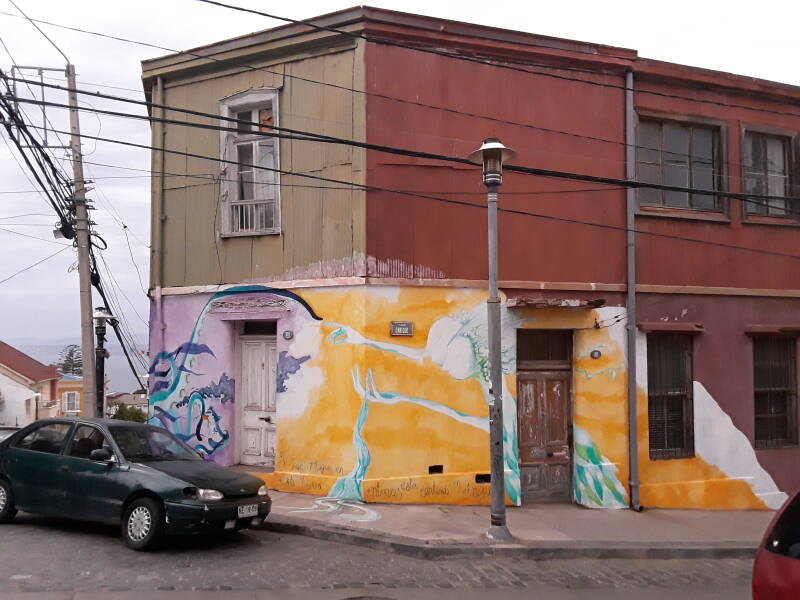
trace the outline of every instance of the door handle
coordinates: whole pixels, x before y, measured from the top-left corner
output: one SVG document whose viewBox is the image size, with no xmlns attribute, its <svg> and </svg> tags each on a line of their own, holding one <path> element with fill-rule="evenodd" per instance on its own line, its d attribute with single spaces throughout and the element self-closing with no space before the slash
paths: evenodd
<svg viewBox="0 0 800 600">
<path fill-rule="evenodd" d="M 265 417 L 259 417 L 259 420 L 261 420 L 267 423 L 272 423 L 272 418 L 269 416 Z"/>
<path fill-rule="evenodd" d="M 66 472 L 69 470 L 67 466 L 62 465 L 57 468 L 57 471 L 62 472 Z"/>
</svg>

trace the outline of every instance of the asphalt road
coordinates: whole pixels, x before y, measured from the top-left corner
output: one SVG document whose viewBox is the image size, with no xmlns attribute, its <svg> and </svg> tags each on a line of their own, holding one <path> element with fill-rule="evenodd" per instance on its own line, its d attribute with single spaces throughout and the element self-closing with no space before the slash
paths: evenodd
<svg viewBox="0 0 800 600">
<path fill-rule="evenodd" d="M 543 561 L 506 559 L 426 561 L 349 545 L 263 531 L 250 531 L 222 537 L 175 538 L 157 553 L 135 553 L 122 546 L 117 528 L 21 515 L 11 524 L 0 526 L 0 600 L 46 598 L 50 600 L 96 598 L 127 600 L 135 598 L 242 600 L 283 598 L 385 600 L 426 599 L 491 600 L 505 598 L 602 599 L 749 598 L 751 561 L 739 559 L 709 560 L 573 560 Z"/>
</svg>

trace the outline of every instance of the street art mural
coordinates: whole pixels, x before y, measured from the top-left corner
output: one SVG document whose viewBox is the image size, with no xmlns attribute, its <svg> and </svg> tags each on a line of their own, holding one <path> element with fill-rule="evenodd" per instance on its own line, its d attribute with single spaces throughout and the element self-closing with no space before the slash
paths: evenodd
<svg viewBox="0 0 800 600">
<path fill-rule="evenodd" d="M 231 439 L 235 418 L 235 382 L 230 373 L 234 372 L 233 355 L 233 333 L 228 324 L 220 319 L 242 308 L 250 310 L 294 310 L 293 317 L 318 319 L 308 305 L 294 293 L 283 290 L 272 290 L 263 286 L 239 286 L 199 299 L 204 303 L 198 307 L 198 297 L 187 298 L 185 304 L 195 305 L 198 310 L 194 314 L 180 310 L 170 317 L 174 334 L 187 335 L 187 339 L 180 341 L 174 350 L 157 352 L 150 366 L 149 421 L 169 430 L 208 459 L 231 465 L 235 460 Z M 309 357 L 290 359 L 283 351 L 278 364 L 279 379 L 283 382 Z"/>
<path fill-rule="evenodd" d="M 273 318 L 277 323 L 276 416 L 276 461 L 274 473 L 259 474 L 272 488 L 320 496 L 306 509 L 372 519 L 362 502 L 489 504 L 489 484 L 476 482 L 477 474 L 488 473 L 488 415 L 489 387 L 485 292 L 471 289 L 371 286 L 318 288 L 290 291 L 262 286 L 237 286 L 215 293 L 165 297 L 166 347 L 156 352 L 151 369 L 150 422 L 168 428 L 211 460 L 227 465 L 237 463 L 236 321 Z M 593 508 L 627 508 L 629 500 L 624 308 L 611 307 L 594 309 L 505 309 L 502 317 L 503 423 L 506 493 L 508 504 L 522 503 L 517 444 L 516 372 L 516 330 L 520 328 L 567 329 L 574 330 L 572 382 L 573 430 L 572 494 L 577 503 Z M 639 431 L 641 494 L 645 506 L 765 508 L 776 504 L 784 497 L 758 463 L 748 442 L 709 395 L 695 389 L 696 424 L 705 434 L 697 436 L 697 458 L 684 460 L 649 461 L 647 450 L 646 365 L 640 365 Z M 413 337 L 392 337 L 389 323 L 399 320 L 414 322 Z"/>
</svg>

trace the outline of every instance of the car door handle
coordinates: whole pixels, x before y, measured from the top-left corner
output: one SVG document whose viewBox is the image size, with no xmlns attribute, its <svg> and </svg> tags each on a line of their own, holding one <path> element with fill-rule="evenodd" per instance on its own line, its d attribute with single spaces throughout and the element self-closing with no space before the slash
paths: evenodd
<svg viewBox="0 0 800 600">
<path fill-rule="evenodd" d="M 60 472 L 66 472 L 69 470 L 67 466 L 61 465 L 63 466 L 59 466 L 56 470 Z"/>
</svg>

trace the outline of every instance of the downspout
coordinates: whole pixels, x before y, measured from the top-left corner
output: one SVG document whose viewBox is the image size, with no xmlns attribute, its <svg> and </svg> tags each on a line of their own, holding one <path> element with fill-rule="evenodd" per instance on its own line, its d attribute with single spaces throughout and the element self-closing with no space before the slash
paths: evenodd
<svg viewBox="0 0 800 600">
<path fill-rule="evenodd" d="M 158 166 L 157 174 L 157 187 L 155 191 L 156 206 L 155 230 L 155 238 L 152 242 L 154 249 L 153 269 L 154 297 L 156 304 L 156 326 L 157 354 L 165 351 L 165 327 L 163 305 L 163 260 L 164 224 L 166 220 L 165 201 L 165 160 L 164 151 L 166 139 L 166 128 L 164 122 L 158 123 L 158 146 L 161 150 L 157 153 L 158 160 L 153 162 Z M 156 80 L 156 96 L 155 103 L 165 106 L 165 99 L 163 79 L 159 76 Z M 163 119 L 167 116 L 164 108 L 154 109 L 159 111 L 159 117 Z"/>
<path fill-rule="evenodd" d="M 639 476 L 637 410 L 637 401 L 636 300 L 636 246 L 635 225 L 636 189 L 629 186 L 626 190 L 627 301 L 626 318 L 628 376 L 627 380 L 629 459 L 629 473 L 630 507 L 639 513 L 643 508 L 640 503 L 639 494 Z M 626 178 L 632 182 L 636 177 L 635 163 L 636 155 L 635 125 L 636 119 L 634 107 L 633 72 L 628 70 L 625 81 L 625 129 L 626 151 Z"/>
</svg>

